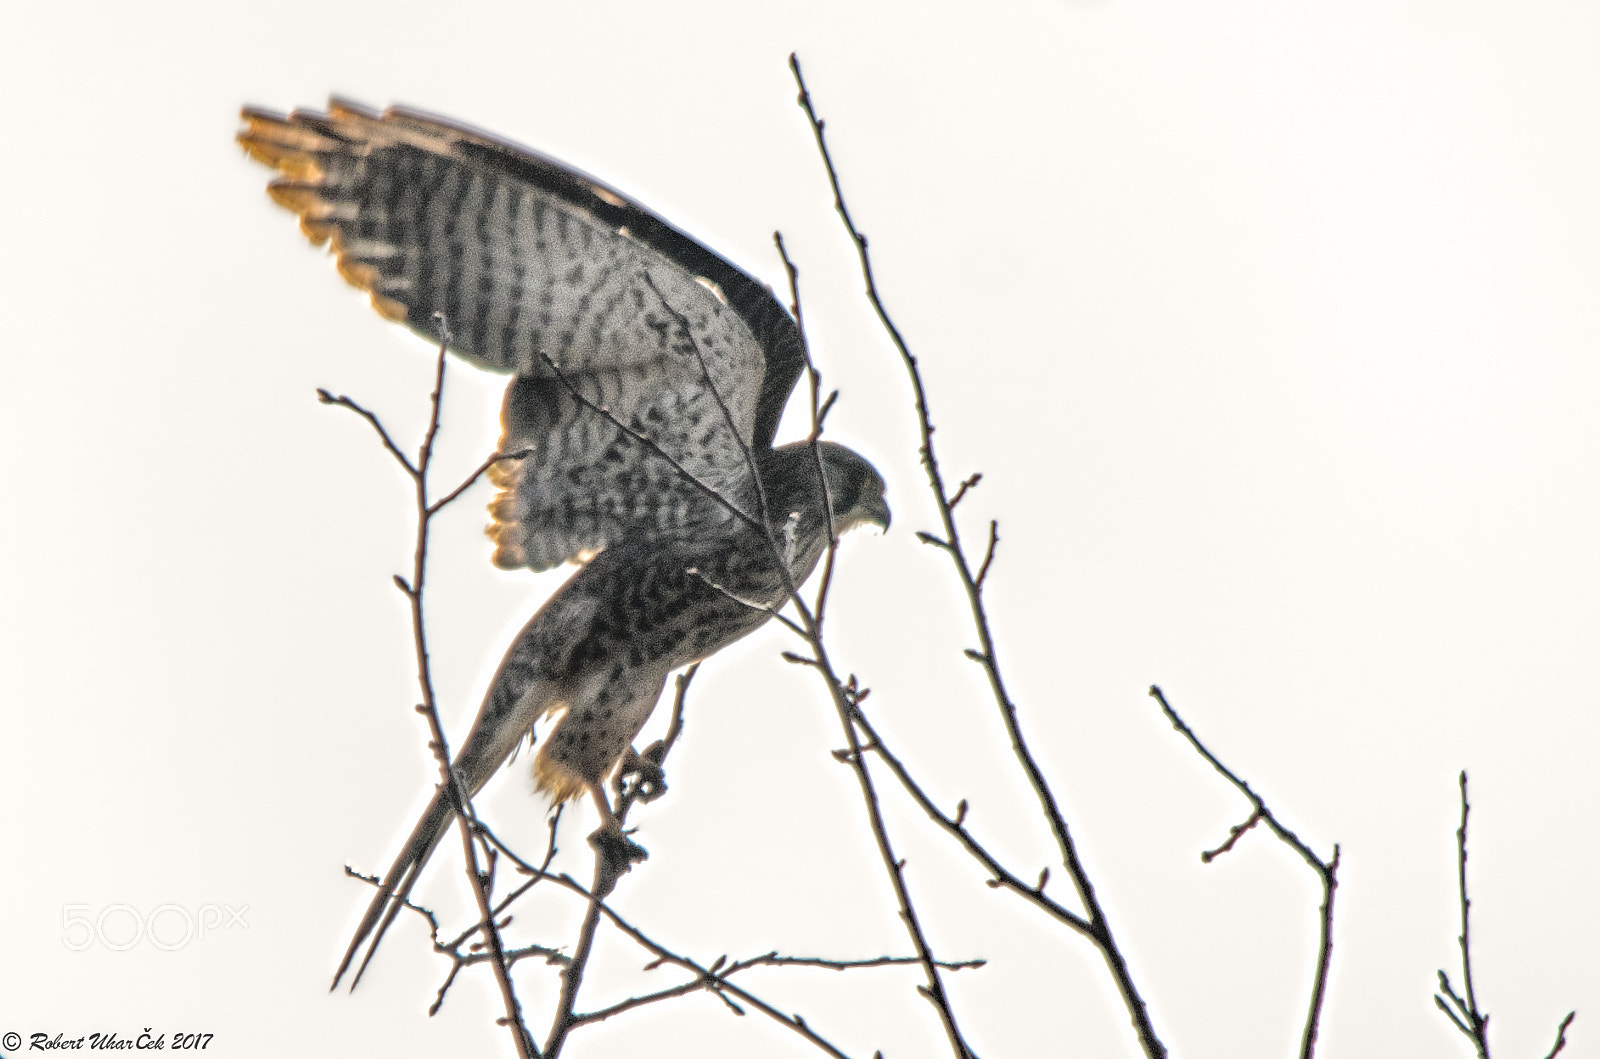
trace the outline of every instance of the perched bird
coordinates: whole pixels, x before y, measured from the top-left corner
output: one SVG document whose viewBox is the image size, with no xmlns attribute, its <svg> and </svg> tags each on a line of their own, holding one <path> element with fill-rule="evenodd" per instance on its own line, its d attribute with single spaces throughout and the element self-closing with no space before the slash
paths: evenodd
<svg viewBox="0 0 1600 1059">
<path fill-rule="evenodd" d="M 497 566 L 543 570 L 571 561 L 583 565 L 524 626 L 506 654 L 452 766 L 470 796 L 481 788 L 541 718 L 554 717 L 532 762 L 536 785 L 558 802 L 589 791 L 612 841 L 624 843 L 603 786 L 650 715 L 672 671 L 714 653 L 761 626 L 811 573 L 834 536 L 863 523 L 889 527 L 882 476 L 858 453 L 829 442 L 772 445 L 778 422 L 804 364 L 797 324 L 769 289 L 626 197 L 561 163 L 459 124 L 398 107 L 379 112 L 334 99 L 326 112 L 243 110 L 239 141 L 252 157 L 278 170 L 268 194 L 296 214 L 312 243 L 330 245 L 342 276 L 370 295 L 376 311 L 431 339 L 444 315 L 453 353 L 482 368 L 512 375 L 503 401 L 500 452 L 528 455 L 494 465 L 491 537 Z M 384 877 L 335 975 L 336 986 L 369 936 L 358 979 L 455 812 L 441 787 Z"/>
</svg>

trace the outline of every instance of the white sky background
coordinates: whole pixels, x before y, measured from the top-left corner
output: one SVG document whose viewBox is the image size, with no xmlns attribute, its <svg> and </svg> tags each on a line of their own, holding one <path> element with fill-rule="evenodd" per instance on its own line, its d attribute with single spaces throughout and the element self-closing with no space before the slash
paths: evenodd
<svg viewBox="0 0 1600 1059">
<path fill-rule="evenodd" d="M 1476 980 L 1499 1056 L 1543 1056 L 1565 1011 L 1579 1008 L 1570 1055 L 1593 1047 L 1599 994 L 1593 657 L 1600 628 L 1600 309 L 1600 14 L 1578 3 L 1015 3 L 976 20 L 963 7 L 470 4 L 14 5 L 0 34 L 8 246 L 0 267 L 8 339 L 0 407 L 0 718 L 1 1032 L 211 1031 L 213 1055 L 511 1053 L 488 973 L 467 976 L 434 1020 L 423 1014 L 446 967 L 408 916 L 354 996 L 325 989 L 369 892 L 340 868 L 382 869 L 431 787 L 403 604 L 388 578 L 409 566 L 409 493 L 363 423 L 312 398 L 319 385 L 363 399 L 406 439 L 420 426 L 431 364 L 425 346 L 372 314 L 262 192 L 268 174 L 232 145 L 238 105 L 320 105 L 329 92 L 426 107 L 535 146 L 611 182 L 769 283 L 782 282 L 769 234 L 781 227 L 799 261 L 814 349 L 842 397 L 831 432 L 874 458 L 889 480 L 894 532 L 848 539 L 833 606 L 832 648 L 874 691 L 870 708 L 946 806 L 969 797 L 972 826 L 1025 876 L 1053 857 L 965 647 L 973 640 L 946 563 L 913 535 L 933 527 L 901 367 L 869 315 L 783 61 L 799 50 L 890 307 L 925 368 L 947 475 L 986 474 L 962 512 L 972 539 L 996 516 L 1004 538 L 989 597 L 1011 686 L 1163 1037 L 1178 1055 L 1284 1056 L 1297 1042 L 1313 960 L 1317 889 L 1304 865 L 1261 833 L 1209 867 L 1197 859 L 1249 810 L 1170 730 L 1144 692 L 1156 681 L 1193 725 L 1319 851 L 1344 843 L 1334 965 L 1319 1055 L 1469 1055 L 1431 1001 L 1436 967 L 1456 974 L 1456 771 L 1470 769 Z M 820 685 L 776 658 L 786 636 L 774 627 L 716 658 L 698 681 L 667 797 L 634 815 L 651 856 L 614 899 L 647 933 L 702 960 L 770 951 L 854 958 L 907 951 Z M 958 1016 L 982 1056 L 1137 1054 L 1097 953 L 995 890 L 883 778 L 891 825 L 938 954 L 993 962 L 949 978 Z M 433 646 L 450 735 L 459 740 L 510 635 L 559 581 L 491 570 L 479 489 L 446 519 L 434 549 Z M 753 973 L 745 984 L 857 1055 L 938 1055 L 942 1037 L 908 970 Z M 796 1036 L 699 995 L 633 1013 L 574 1038 L 572 1055 L 812 1055 Z M 173 950 L 64 946 L 63 907 L 248 905 L 247 925 Z M 440 481 L 454 481 L 492 446 L 499 382 L 452 374 Z M 677 980 L 624 942 L 600 945 L 581 1008 Z M 542 810 L 519 763 L 479 801 L 501 833 L 542 851 Z M 547 894 L 522 908 L 523 939 L 569 944 L 574 905 Z M 462 922 L 467 908 L 455 855 L 440 855 L 418 896 Z M 524 963 L 520 995 L 542 1035 L 557 983 L 553 971 Z M 564 864 L 587 878 L 586 807 L 563 830 Z"/>
</svg>

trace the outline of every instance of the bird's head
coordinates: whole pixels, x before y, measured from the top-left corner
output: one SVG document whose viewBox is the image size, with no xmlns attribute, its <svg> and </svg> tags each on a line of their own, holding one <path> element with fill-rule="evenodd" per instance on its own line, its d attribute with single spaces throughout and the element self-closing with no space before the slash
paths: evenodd
<svg viewBox="0 0 1600 1059">
<path fill-rule="evenodd" d="M 887 531 L 892 519 L 885 495 L 885 482 L 874 466 L 853 450 L 829 441 L 819 441 L 815 456 L 808 441 L 783 446 L 770 452 L 772 472 L 763 475 L 770 491 L 775 485 L 785 498 L 769 497 L 781 510 L 792 506 L 787 496 L 806 497 L 808 505 L 819 505 L 816 468 L 819 456 L 831 504 L 835 534 L 840 534 L 859 525 L 870 524 Z"/>
<path fill-rule="evenodd" d="M 891 513 L 886 500 L 886 484 L 874 466 L 859 454 L 843 446 L 824 441 L 819 446 L 834 511 L 836 531 L 841 532 L 865 524 L 874 525 L 887 532 L 891 522 Z"/>
</svg>

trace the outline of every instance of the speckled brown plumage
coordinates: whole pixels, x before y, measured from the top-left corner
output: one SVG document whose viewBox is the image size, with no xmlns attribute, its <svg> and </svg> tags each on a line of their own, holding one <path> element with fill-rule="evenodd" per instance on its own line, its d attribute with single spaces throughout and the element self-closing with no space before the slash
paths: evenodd
<svg viewBox="0 0 1600 1059">
<path fill-rule="evenodd" d="M 541 570 L 567 562 L 585 563 L 526 624 L 506 654 L 452 767 L 475 794 L 543 717 L 556 718 L 542 732 L 532 769 L 538 786 L 560 801 L 589 790 L 606 824 L 615 829 L 603 784 L 651 714 L 671 671 L 712 654 L 762 625 L 788 599 L 782 563 L 794 585 L 805 581 L 827 545 L 829 503 L 836 533 L 862 523 L 889 524 L 882 479 L 865 459 L 840 445 L 772 445 L 778 421 L 803 364 L 795 323 L 768 289 L 624 196 L 561 163 L 455 123 L 399 108 L 379 113 L 336 100 L 325 113 L 298 111 L 286 116 L 247 107 L 239 140 L 252 156 L 280 171 L 268 188 L 315 243 L 330 245 L 343 277 L 369 293 L 378 312 L 432 338 L 439 312 L 450 322 L 452 351 L 485 369 L 513 374 L 503 403 L 501 451 L 531 450 L 528 458 L 495 466 L 490 533 L 497 565 Z M 442 791 L 422 815 L 357 929 L 334 983 L 371 934 L 363 969 L 452 816 Z M 769 531 L 757 525 L 764 496 Z"/>
</svg>

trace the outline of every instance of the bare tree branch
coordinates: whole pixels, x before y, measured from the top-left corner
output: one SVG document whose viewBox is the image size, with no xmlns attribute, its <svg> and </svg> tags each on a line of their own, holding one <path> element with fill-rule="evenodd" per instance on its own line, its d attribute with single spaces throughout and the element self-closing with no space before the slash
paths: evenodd
<svg viewBox="0 0 1600 1059">
<path fill-rule="evenodd" d="M 413 481 L 417 519 L 412 573 L 409 583 L 396 576 L 410 604 L 418 683 L 422 701 L 419 708 L 430 729 L 430 746 L 439 767 L 442 783 L 456 809 L 456 817 L 463 848 L 464 865 L 481 917 L 480 928 L 506 1012 L 503 1020 L 511 1032 L 519 1059 L 535 1059 L 541 1055 L 527 1030 L 510 976 L 505 950 L 491 910 L 489 877 L 480 867 L 473 841 L 473 813 L 470 798 L 451 766 L 448 745 L 437 710 L 426 633 L 424 600 L 428 544 L 432 518 L 451 500 L 460 495 L 476 476 L 450 493 L 439 505 L 430 504 L 428 496 L 428 474 L 440 425 L 440 411 L 450 336 L 447 322 L 439 315 L 441 335 L 437 355 L 434 385 L 430 395 L 430 419 L 414 465 L 398 449 L 376 415 L 346 397 L 333 398 L 324 390 L 317 391 L 324 403 L 346 407 L 365 418 L 378 433 L 386 448 L 405 468 Z"/>
<path fill-rule="evenodd" d="M 945 551 L 950 555 L 966 594 L 981 647 L 976 656 L 983 666 L 1019 765 L 1031 786 L 1091 924 L 1093 940 L 1108 965 L 1145 1053 L 1152 1059 L 1166 1055 L 1166 1049 L 1155 1032 L 1144 1001 L 1133 982 L 1125 957 L 1119 949 L 1058 805 L 1021 732 L 1017 712 L 1004 683 L 990 626 L 982 603 L 979 583 L 963 550 L 951 502 L 938 463 L 933 442 L 934 429 L 918 364 L 886 309 L 876 286 L 865 236 L 856 226 L 845 202 L 837 172 L 825 141 L 824 124 L 813 107 L 797 57 L 791 54 L 789 63 L 799 90 L 798 102 L 807 116 L 834 195 L 834 206 L 856 248 L 869 302 L 902 359 L 912 387 L 921 437 L 920 455 L 943 522 Z"/>
<path fill-rule="evenodd" d="M 701 372 L 702 379 L 719 410 L 725 425 L 740 451 L 757 495 L 759 507 L 758 516 L 759 525 L 773 541 L 776 551 L 776 542 L 772 535 L 771 517 L 765 489 L 754 454 L 741 433 L 740 426 L 720 392 L 700 345 L 686 316 L 666 299 L 650 275 L 645 273 L 645 281 L 667 312 L 673 316 L 695 357 Z M 783 562 L 782 567 L 787 571 L 788 564 Z"/>
<path fill-rule="evenodd" d="M 693 348 L 702 373 L 755 480 L 760 517 L 755 522 L 764 531 L 788 596 L 800 617 L 797 622 L 781 617 L 772 607 L 766 610 L 804 638 L 813 653 L 812 663 L 824 680 L 852 752 L 848 759 L 856 773 L 870 827 L 899 904 L 901 916 L 925 973 L 927 985 L 917 988 L 935 1006 L 957 1059 L 974 1055 L 963 1039 L 939 975 L 939 966 L 927 942 L 904 879 L 904 862 L 895 855 L 851 718 L 856 709 L 854 680 L 847 684 L 839 678 L 828 657 L 816 616 L 801 596 L 771 522 L 765 490 L 757 471 L 755 458 L 711 378 L 709 367 L 686 317 L 666 300 L 652 282 L 652 290 L 678 323 L 687 343 Z M 592 906 L 585 918 L 572 964 L 564 970 L 562 999 L 545 1051 L 556 1054 L 570 1029 L 574 1004 L 596 925 L 596 908 Z M 584 397 L 548 356 L 545 361 L 576 399 L 662 458 L 667 460 L 684 478 L 745 521 L 752 521 L 732 501 L 696 478 L 651 440 L 621 422 L 614 414 Z M 593 891 L 603 897 L 615 879 L 600 874 L 606 858 L 598 858 Z M 837 536 L 831 532 L 833 502 L 824 477 L 821 484 L 830 521 L 829 552 L 837 547 Z M 813 442 L 820 433 L 822 409 L 813 405 Z M 735 601 L 747 602 L 723 589 Z M 804 332 L 799 333 L 803 349 L 806 344 Z"/>
<path fill-rule="evenodd" d="M 1575 1019 L 1576 1012 L 1572 1011 L 1566 1015 L 1558 1027 L 1557 1038 L 1552 1048 L 1547 1054 L 1546 1059 L 1552 1059 L 1564 1049 L 1567 1043 L 1565 1033 Z"/>
<path fill-rule="evenodd" d="M 454 489 L 429 507 L 429 515 L 434 514 L 455 500 L 473 485 L 495 464 L 503 461 L 522 460 L 533 455 L 534 450 L 525 448 L 512 453 L 492 453 L 465 479 Z"/>
<path fill-rule="evenodd" d="M 976 1059 L 961 1031 L 939 973 L 940 964 L 927 941 L 904 877 L 905 861 L 897 857 L 889 837 L 876 790 L 857 735 L 855 721 L 860 715 L 859 704 L 867 694 L 851 676 L 848 683 L 840 680 L 825 647 L 821 624 L 838 544 L 834 523 L 834 506 L 822 463 L 819 445 L 825 408 L 817 403 L 821 382 L 810 353 L 798 291 L 798 270 L 788 256 L 779 236 L 774 237 L 788 274 L 800 344 L 810 378 L 812 426 L 810 440 L 828 521 L 828 538 L 823 580 L 814 614 L 790 582 L 790 596 L 804 627 L 804 638 L 812 653 L 811 662 L 827 688 L 849 746 L 849 754 L 841 760 L 851 765 L 863 796 L 863 808 L 899 906 L 901 917 L 923 969 L 926 985 L 918 986 L 918 992 L 934 1006 L 956 1059 Z"/>
<path fill-rule="evenodd" d="M 683 733 L 688 688 L 702 664 L 697 662 L 675 677 L 674 698 L 668 730 L 665 736 L 643 751 L 641 767 L 651 767 L 659 774 L 662 764 Z M 656 790 L 646 793 L 644 780 L 625 785 L 623 781 L 628 774 L 628 764 L 626 760 L 616 779 L 619 795 L 614 813 L 620 824 L 625 820 L 634 802 L 640 800 L 652 800 L 665 790 L 659 775 L 655 777 Z"/>
<path fill-rule="evenodd" d="M 1339 844 L 1334 845 L 1331 860 L 1324 861 L 1292 831 L 1283 825 L 1249 784 L 1225 766 L 1200 740 L 1167 701 L 1159 687 L 1152 685 L 1149 692 L 1173 726 L 1208 763 L 1246 797 L 1252 805 L 1252 813 L 1245 823 L 1230 828 L 1230 836 L 1219 848 L 1202 853 L 1202 861 L 1208 862 L 1229 851 L 1243 834 L 1260 822 L 1265 822 L 1277 838 L 1296 852 L 1317 875 L 1324 891 L 1320 912 L 1319 949 L 1300 1053 L 1302 1059 L 1310 1059 L 1314 1053 L 1331 961 L 1333 916 L 1340 852 Z"/>
<path fill-rule="evenodd" d="M 789 255 L 780 232 L 774 232 L 774 243 L 785 269 L 791 297 L 790 306 L 795 321 L 805 365 L 812 427 L 808 439 L 813 457 L 813 463 L 824 502 L 828 545 L 823 562 L 823 571 L 813 605 L 816 626 L 820 634 L 833 578 L 838 544 L 832 495 L 828 485 L 820 447 L 824 418 L 838 396 L 839 390 L 832 391 L 824 404 L 820 402 L 821 378 L 810 352 L 799 289 L 799 270 Z"/>
<path fill-rule="evenodd" d="M 691 980 L 654 992 L 631 997 L 605 1008 L 575 1016 L 577 1023 L 598 1022 L 641 1006 L 680 996 L 703 989 L 713 991 L 720 989 L 732 975 L 759 966 L 790 966 L 820 968 L 842 971 L 919 963 L 917 957 L 883 957 L 861 960 L 836 960 L 813 957 L 785 957 L 774 953 L 724 964 L 720 960 L 712 965 L 707 976 Z M 981 960 L 941 962 L 940 966 L 949 970 L 956 970 L 983 967 L 987 961 Z M 667 961 L 659 956 L 651 965 L 658 966 Z"/>
<path fill-rule="evenodd" d="M 324 404 L 344 407 L 354 412 L 366 420 L 376 432 L 385 448 L 414 480 L 418 476 L 418 471 L 411 461 L 396 445 L 376 415 L 347 396 L 343 395 L 335 396 L 325 389 L 318 387 L 316 393 L 319 401 Z"/>
<path fill-rule="evenodd" d="M 1473 1044 L 1479 1059 L 1490 1059 L 1487 1035 L 1488 1015 L 1479 1009 L 1475 992 L 1470 947 L 1470 905 L 1467 883 L 1467 839 L 1470 808 L 1467 773 L 1463 770 L 1459 776 L 1461 803 L 1461 817 L 1457 833 L 1458 854 L 1457 858 L 1461 929 L 1458 939 L 1466 997 L 1460 997 L 1452 987 L 1445 971 L 1438 970 L 1440 993 L 1434 996 L 1435 1004 Z M 1557 1043 L 1558 1049 L 1564 1042 L 1564 1022 Z"/>
<path fill-rule="evenodd" d="M 498 918 L 517 900 L 536 885 L 552 861 L 557 850 L 556 839 L 558 826 L 564 806 L 557 804 L 546 821 L 549 837 L 543 863 L 536 869 L 525 871 L 523 862 L 511 851 L 501 846 L 493 840 L 486 825 L 478 820 L 474 831 L 479 840 L 512 860 L 519 871 L 532 876 L 527 882 L 509 892 L 494 908 L 493 915 Z M 449 943 L 449 949 L 456 950 L 473 934 L 481 930 L 481 923 L 474 923 Z"/>
<path fill-rule="evenodd" d="M 1044 895 L 1042 886 L 1031 886 L 1013 872 L 1004 867 L 974 836 L 963 824 L 969 807 L 963 799 L 954 818 L 942 811 L 915 780 L 901 759 L 889 750 L 880 734 L 863 713 L 857 711 L 854 722 L 868 737 L 870 750 L 883 760 L 907 792 L 931 819 L 959 842 L 968 853 L 983 866 L 990 875 L 989 886 L 1003 888 L 1030 902 L 1050 916 L 1085 937 L 1093 938 L 1093 928 L 1091 923 Z"/>
<path fill-rule="evenodd" d="M 656 955 L 659 960 L 677 965 L 697 975 L 704 982 L 704 986 L 726 1001 L 731 997 L 739 1000 L 796 1033 L 826 1053 L 839 1059 L 848 1059 L 845 1053 L 814 1031 L 799 1014 L 786 1015 L 749 992 L 719 977 L 709 968 L 669 950 L 648 938 L 602 902 L 597 902 L 598 907 L 619 930 Z M 736 1014 L 743 1014 L 737 1007 L 729 1003 Z"/>
<path fill-rule="evenodd" d="M 595 403 L 580 391 L 548 354 L 542 354 L 544 361 L 571 396 L 586 408 L 605 419 L 633 441 L 645 447 L 653 454 L 667 463 L 681 479 L 707 496 L 741 521 L 755 528 L 765 528 L 763 524 L 713 487 L 696 476 L 652 439 L 622 421 L 607 408 Z"/>
</svg>

